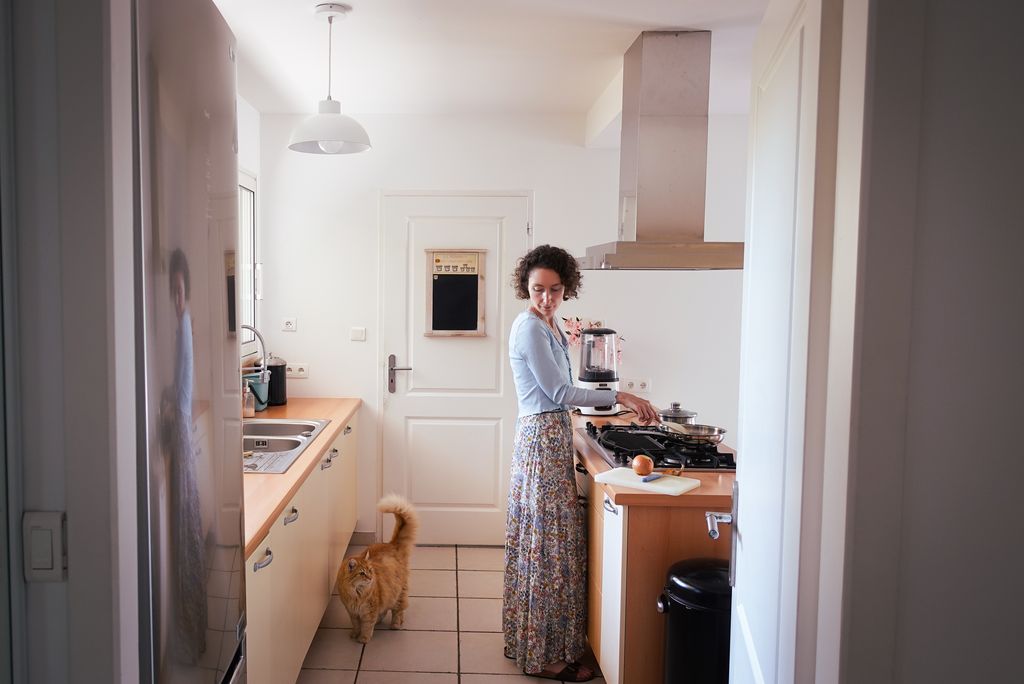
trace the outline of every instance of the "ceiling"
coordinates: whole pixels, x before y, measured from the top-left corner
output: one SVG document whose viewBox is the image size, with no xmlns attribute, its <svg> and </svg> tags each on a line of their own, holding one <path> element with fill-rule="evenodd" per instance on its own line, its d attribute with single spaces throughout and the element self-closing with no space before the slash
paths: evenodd
<svg viewBox="0 0 1024 684">
<path fill-rule="evenodd" d="M 585 114 L 622 67 L 622 55 L 641 31 L 652 29 L 709 29 L 713 30 L 711 112 L 745 112 L 749 88 L 750 54 L 755 27 L 768 0 L 347 0 L 355 9 L 333 25 L 333 94 L 347 113 L 442 114 Z M 328 33 L 326 20 L 313 13 L 317 0 L 214 0 L 234 33 L 238 44 L 238 85 L 241 96 L 262 113 L 311 113 L 327 92 Z"/>
</svg>

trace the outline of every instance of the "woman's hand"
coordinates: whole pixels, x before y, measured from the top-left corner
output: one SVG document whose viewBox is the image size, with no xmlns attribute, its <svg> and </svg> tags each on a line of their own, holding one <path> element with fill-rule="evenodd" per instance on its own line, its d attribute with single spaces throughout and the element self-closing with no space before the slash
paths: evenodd
<svg viewBox="0 0 1024 684">
<path fill-rule="evenodd" d="M 658 413 L 654 406 L 648 401 L 636 395 L 625 392 L 619 391 L 616 394 L 616 402 L 637 414 L 638 422 L 644 424 L 659 422 Z"/>
</svg>

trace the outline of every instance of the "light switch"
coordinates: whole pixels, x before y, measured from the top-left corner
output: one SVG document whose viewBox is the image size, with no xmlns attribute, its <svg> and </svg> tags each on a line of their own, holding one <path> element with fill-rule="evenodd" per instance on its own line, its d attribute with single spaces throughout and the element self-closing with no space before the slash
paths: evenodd
<svg viewBox="0 0 1024 684">
<path fill-rule="evenodd" d="M 353 341 L 366 341 L 366 327 L 352 327 L 350 330 L 350 339 Z"/>
<path fill-rule="evenodd" d="M 28 511 L 23 514 L 22 527 L 23 549 L 23 565 L 26 582 L 61 582 L 65 580 L 64 543 L 64 513 L 59 511 Z"/>
<path fill-rule="evenodd" d="M 39 528 L 32 528 L 30 536 L 30 562 L 32 570 L 53 570 L 53 550 L 52 546 L 53 538 L 52 530 Z"/>
</svg>

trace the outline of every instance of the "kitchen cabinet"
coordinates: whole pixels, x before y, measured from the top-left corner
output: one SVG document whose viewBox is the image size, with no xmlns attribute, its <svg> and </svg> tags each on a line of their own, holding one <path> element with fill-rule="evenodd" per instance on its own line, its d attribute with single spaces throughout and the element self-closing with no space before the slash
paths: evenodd
<svg viewBox="0 0 1024 684">
<path fill-rule="evenodd" d="M 732 526 L 720 525 L 720 539 L 710 540 L 703 513 L 707 510 L 723 510 L 720 492 L 732 475 L 707 476 L 706 495 L 683 494 L 677 497 L 646 495 L 635 490 L 621 490 L 615 495 L 593 481 L 592 474 L 604 468 L 577 453 L 577 457 L 589 473 L 580 485 L 587 493 L 588 567 L 588 639 L 608 684 L 646 684 L 663 681 L 664 617 L 656 611 L 656 603 L 664 584 L 668 568 L 679 560 L 700 557 L 729 559 Z"/>
<path fill-rule="evenodd" d="M 329 598 L 329 591 L 312 589 L 326 586 L 328 527 L 327 504 L 327 471 L 315 466 L 292 499 L 288 502 L 259 547 L 246 561 L 246 575 L 248 680 L 251 684 L 291 682 L 296 680 Z"/>
<path fill-rule="evenodd" d="M 357 516 L 356 484 L 357 480 L 356 437 L 356 417 L 354 416 L 344 427 L 328 453 L 327 468 L 327 489 L 326 493 L 329 524 L 328 540 L 327 579 L 328 594 L 332 591 L 343 557 L 355 528 Z"/>
</svg>

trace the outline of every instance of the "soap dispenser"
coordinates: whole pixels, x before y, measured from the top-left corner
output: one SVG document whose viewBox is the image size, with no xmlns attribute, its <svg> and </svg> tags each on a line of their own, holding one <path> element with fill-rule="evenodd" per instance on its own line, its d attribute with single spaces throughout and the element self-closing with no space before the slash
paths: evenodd
<svg viewBox="0 0 1024 684">
<path fill-rule="evenodd" d="M 243 408 L 242 413 L 243 417 L 255 417 L 255 397 L 248 382 L 244 382 L 243 395 L 242 394 Z"/>
</svg>

